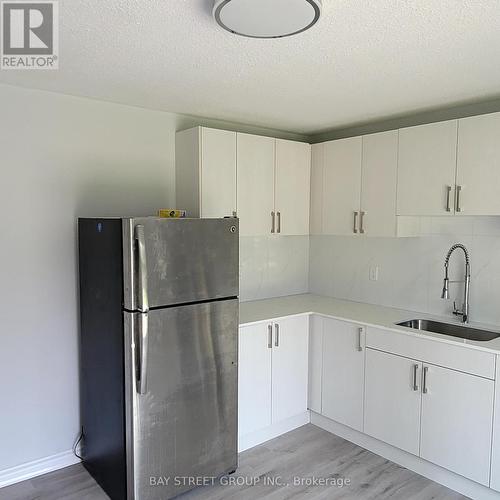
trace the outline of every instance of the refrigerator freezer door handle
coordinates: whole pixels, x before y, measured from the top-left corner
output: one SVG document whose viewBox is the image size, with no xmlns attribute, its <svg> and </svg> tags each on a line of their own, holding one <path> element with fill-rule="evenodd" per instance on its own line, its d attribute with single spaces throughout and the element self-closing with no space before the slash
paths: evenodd
<svg viewBox="0 0 500 500">
<path fill-rule="evenodd" d="M 149 308 L 147 273 L 147 265 L 144 227 L 144 225 L 136 225 L 134 231 L 135 238 L 137 242 L 138 256 L 138 267 L 139 289 L 138 297 L 139 301 L 138 309 L 144 313 L 148 312 Z"/>
<path fill-rule="evenodd" d="M 145 394 L 147 391 L 147 378 L 148 356 L 148 312 L 139 314 L 140 320 L 140 328 L 139 351 L 139 355 L 140 359 L 139 364 L 139 379 L 137 385 L 137 392 L 140 394 Z"/>
</svg>

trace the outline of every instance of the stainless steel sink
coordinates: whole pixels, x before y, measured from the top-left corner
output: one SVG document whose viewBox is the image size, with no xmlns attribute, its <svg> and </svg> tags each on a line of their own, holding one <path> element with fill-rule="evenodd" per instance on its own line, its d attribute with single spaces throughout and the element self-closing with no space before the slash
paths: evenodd
<svg viewBox="0 0 500 500">
<path fill-rule="evenodd" d="M 410 328 L 427 331 L 475 341 L 490 341 L 496 338 L 500 337 L 500 333 L 492 331 L 473 328 L 466 326 L 445 323 L 431 320 L 421 319 L 414 319 L 397 323 L 397 325 Z"/>
</svg>

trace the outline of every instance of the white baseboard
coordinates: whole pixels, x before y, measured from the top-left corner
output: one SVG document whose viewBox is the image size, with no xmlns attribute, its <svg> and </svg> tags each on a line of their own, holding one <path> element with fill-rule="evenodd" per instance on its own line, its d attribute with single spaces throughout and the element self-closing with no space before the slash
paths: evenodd
<svg viewBox="0 0 500 500">
<path fill-rule="evenodd" d="M 310 422 L 310 412 L 307 411 L 300 414 L 251 433 L 244 436 L 240 436 L 238 440 L 238 451 L 241 452 L 270 440 L 292 430 L 297 428 Z"/>
<path fill-rule="evenodd" d="M 80 461 L 74 454 L 72 450 L 69 450 L 61 453 L 23 464 L 7 469 L 0 471 L 0 488 L 16 483 L 60 469 L 79 463 Z"/>
<path fill-rule="evenodd" d="M 419 474 L 427 478 L 473 499 L 480 500 L 500 500 L 500 493 L 424 460 L 353 429 L 311 411 L 311 423 L 338 436 Z"/>
</svg>

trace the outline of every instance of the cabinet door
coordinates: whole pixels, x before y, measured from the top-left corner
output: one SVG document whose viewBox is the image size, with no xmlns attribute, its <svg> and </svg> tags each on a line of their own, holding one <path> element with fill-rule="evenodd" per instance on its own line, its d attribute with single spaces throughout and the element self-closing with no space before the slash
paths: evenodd
<svg viewBox="0 0 500 500">
<path fill-rule="evenodd" d="M 368 236 L 392 237 L 396 235 L 396 193 L 397 181 L 398 131 L 390 131 L 376 134 L 363 136 L 362 175 L 361 200 L 362 221 L 359 228 Z"/>
<path fill-rule="evenodd" d="M 271 377 L 271 356 L 272 350 L 268 345 L 268 323 L 261 323 L 239 328 L 239 350 L 238 415 L 239 437 L 270 425 L 272 420 L 271 399 L 272 384 Z"/>
<path fill-rule="evenodd" d="M 323 234 L 350 235 L 354 234 L 354 214 L 360 210 L 361 174 L 362 137 L 355 137 L 328 142 L 324 146 L 324 177 L 323 200 Z"/>
<path fill-rule="evenodd" d="M 306 143 L 276 139 L 275 210 L 279 219 L 279 233 L 286 235 L 309 235 L 310 179 L 311 157 L 311 146 Z"/>
<path fill-rule="evenodd" d="M 491 482 L 490 487 L 500 492 L 500 356 L 497 356 L 496 367 L 495 405 L 493 429 L 492 463 L 491 468 Z"/>
<path fill-rule="evenodd" d="M 364 425 L 364 432 L 369 435 L 415 455 L 419 455 L 420 419 L 421 397 L 420 384 L 422 369 L 421 363 L 410 359 L 370 349 L 366 349 Z"/>
<path fill-rule="evenodd" d="M 310 234 L 315 235 L 322 234 L 323 188 L 324 190 L 324 151 L 325 147 L 324 143 L 311 145 L 311 175 L 310 198 Z"/>
<path fill-rule="evenodd" d="M 236 210 L 236 133 L 222 130 L 202 128 L 201 133 L 201 200 L 201 216 L 205 218 L 216 218 L 233 215 Z"/>
<path fill-rule="evenodd" d="M 309 322 L 309 369 L 308 408 L 317 413 L 321 413 L 322 409 L 321 395 L 322 387 L 323 344 L 323 317 L 316 315 L 311 315 Z"/>
<path fill-rule="evenodd" d="M 308 316 L 299 316 L 281 320 L 274 323 L 272 357 L 272 423 L 278 422 L 307 411 L 308 379 Z"/>
<path fill-rule="evenodd" d="M 457 121 L 453 120 L 407 128 L 399 129 L 399 146 L 397 200 L 397 215 L 453 215 L 453 188 L 455 184 L 457 133 Z"/>
<path fill-rule="evenodd" d="M 500 117 L 500 112 L 486 115 L 472 117 L 459 120 L 458 134 L 457 189 L 460 189 L 457 213 L 467 215 L 500 215 Z"/>
<path fill-rule="evenodd" d="M 432 365 L 424 364 L 424 372 L 427 368 L 426 381 L 423 385 L 420 457 L 484 485 L 489 485 L 494 386 L 494 381 Z"/>
<path fill-rule="evenodd" d="M 238 208 L 237 212 L 240 219 L 240 236 L 252 236 L 267 235 L 271 233 L 271 213 L 274 209 L 274 174 L 275 152 L 275 139 L 266 137 L 237 133 L 237 202 Z"/>
<path fill-rule="evenodd" d="M 323 318 L 323 350 L 322 399 L 322 414 L 327 417 L 358 430 L 362 431 L 363 425 L 364 356 L 364 329 L 355 324 L 331 319 Z"/>
</svg>

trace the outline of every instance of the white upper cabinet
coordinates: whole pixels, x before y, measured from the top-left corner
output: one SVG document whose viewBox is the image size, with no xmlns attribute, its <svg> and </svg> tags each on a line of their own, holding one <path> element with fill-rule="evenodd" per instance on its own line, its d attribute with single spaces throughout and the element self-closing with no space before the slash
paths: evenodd
<svg viewBox="0 0 500 500">
<path fill-rule="evenodd" d="M 398 215 L 500 215 L 500 198 L 498 194 L 500 187 L 500 113 L 484 115 L 402 129 L 399 133 L 398 197 L 397 210 Z"/>
<path fill-rule="evenodd" d="M 311 154 L 311 146 L 306 143 L 276 139 L 275 202 L 276 221 L 277 225 L 276 231 L 285 235 L 305 235 L 309 234 L 310 177 Z"/>
<path fill-rule="evenodd" d="M 388 237 L 396 236 L 397 227 L 396 214 L 396 193 L 398 158 L 398 131 L 391 131 L 363 136 L 361 204 L 359 218 L 359 232 L 368 236 Z"/>
<path fill-rule="evenodd" d="M 228 216 L 232 216 L 236 210 L 236 134 L 230 131 L 202 128 L 201 133 L 201 208 L 201 216 L 207 218 L 214 218 Z"/>
<path fill-rule="evenodd" d="M 198 127 L 193 128 L 176 134 L 176 186 L 177 208 L 186 209 L 190 217 L 214 218 L 218 217 L 233 216 L 236 211 L 236 132 Z"/>
<path fill-rule="evenodd" d="M 240 220 L 240 235 L 257 236 L 273 234 L 290 235 L 309 235 L 310 173 L 311 156 L 309 144 L 237 133 L 237 154 L 238 216 Z"/>
<path fill-rule="evenodd" d="M 323 213 L 323 198 L 324 176 L 324 157 L 325 143 L 311 145 L 311 169 L 310 192 L 310 234 L 315 235 L 322 234 L 323 230 L 322 225 Z"/>
<path fill-rule="evenodd" d="M 492 423 L 494 392 L 494 381 L 425 363 L 423 364 L 421 434 L 420 457 L 486 486 L 489 486 L 490 468 L 490 458 L 492 439 Z"/>
<path fill-rule="evenodd" d="M 240 220 L 240 236 L 282 235 L 309 235 L 311 146 L 305 143 L 202 127 L 196 127 L 176 134 L 176 199 L 178 208 L 187 210 L 188 216 L 205 218 L 238 216 Z"/>
<path fill-rule="evenodd" d="M 399 134 L 399 147 L 397 195 L 397 215 L 453 215 L 456 162 L 457 128 L 457 121 L 454 120 L 400 129 Z"/>
<path fill-rule="evenodd" d="M 467 215 L 500 215 L 500 113 L 483 115 L 460 119 L 458 126 L 458 156 L 456 181 L 457 189 L 456 211 L 460 214 Z"/>
<path fill-rule="evenodd" d="M 311 197 L 311 234 L 385 236 L 397 236 L 396 199 L 398 144 L 398 134 L 396 130 L 364 136 L 338 140 L 314 145 L 312 152 Z"/>
<path fill-rule="evenodd" d="M 342 235 L 352 235 L 357 229 L 359 222 L 359 213 L 361 189 L 362 137 L 355 137 L 328 142 L 324 144 L 324 158 L 323 191 L 322 230 L 323 234 Z"/>
<path fill-rule="evenodd" d="M 274 176 L 275 154 L 275 139 L 261 136 L 237 133 L 237 213 L 240 220 L 240 236 L 250 236 L 269 235 L 273 229 L 273 218 L 276 225 L 274 213 Z"/>
<path fill-rule="evenodd" d="M 385 237 L 412 236 L 418 234 L 418 216 L 500 215 L 500 112 L 424 125 L 310 145 L 305 143 L 202 127 L 196 127 L 176 134 L 176 186 L 177 208 L 186 209 L 190 217 L 225 217 L 237 215 L 240 219 L 240 234 L 244 236 L 285 235 L 343 235 Z"/>
</svg>

